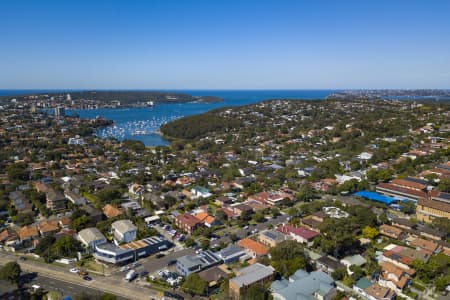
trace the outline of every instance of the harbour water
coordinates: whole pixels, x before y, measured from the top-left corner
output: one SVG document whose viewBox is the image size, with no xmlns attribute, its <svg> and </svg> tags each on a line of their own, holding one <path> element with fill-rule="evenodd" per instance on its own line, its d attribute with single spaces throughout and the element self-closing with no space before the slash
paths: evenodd
<svg viewBox="0 0 450 300">
<path fill-rule="evenodd" d="M 146 146 L 155 146 L 166 145 L 169 143 L 156 133 L 160 126 L 165 123 L 181 117 L 203 113 L 210 110 L 226 106 L 235 106 L 246 105 L 269 99 L 323 99 L 328 95 L 336 91 L 333 90 L 177 90 L 174 92 L 186 93 L 195 96 L 204 96 L 208 95 L 221 97 L 225 101 L 216 103 L 156 103 L 153 107 L 143 108 L 94 109 L 92 110 L 67 110 L 66 114 L 77 114 L 82 118 L 94 118 L 98 116 L 115 121 L 114 125 L 110 127 L 99 130 L 96 134 L 101 137 L 114 137 L 120 140 L 131 139 L 142 141 Z"/>
</svg>

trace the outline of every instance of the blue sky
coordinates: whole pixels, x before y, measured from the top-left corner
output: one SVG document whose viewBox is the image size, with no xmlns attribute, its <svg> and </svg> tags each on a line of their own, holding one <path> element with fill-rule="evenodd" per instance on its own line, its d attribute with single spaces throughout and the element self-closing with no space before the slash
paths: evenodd
<svg viewBox="0 0 450 300">
<path fill-rule="evenodd" d="M 391 0 L 361 1 L 290 0 L 256 1 L 212 0 L 84 1 L 17 0 L 0 2 L 0 89 L 94 89 L 319 89 L 354 88 L 450 88 L 450 0 Z"/>
</svg>

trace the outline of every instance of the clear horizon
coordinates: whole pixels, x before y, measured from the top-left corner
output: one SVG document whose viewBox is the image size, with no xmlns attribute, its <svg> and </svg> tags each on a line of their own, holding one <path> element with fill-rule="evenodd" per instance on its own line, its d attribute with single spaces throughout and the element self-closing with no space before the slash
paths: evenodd
<svg viewBox="0 0 450 300">
<path fill-rule="evenodd" d="M 0 50 L 0 90 L 348 90 L 371 89 L 450 89 L 450 27 L 450 1 L 439 0 L 433 1 L 409 0 L 367 2 L 354 0 L 344 2 L 327 0 L 311 1 L 276 0 L 246 1 L 125 1 L 39 1 L 26 0 L 22 1 L 6 1 L 0 4 L 0 34 L 3 46 Z"/>
</svg>

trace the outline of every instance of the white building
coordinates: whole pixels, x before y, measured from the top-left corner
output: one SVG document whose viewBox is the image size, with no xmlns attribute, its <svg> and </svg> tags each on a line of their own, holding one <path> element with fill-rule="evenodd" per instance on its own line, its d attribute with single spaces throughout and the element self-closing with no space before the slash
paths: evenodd
<svg viewBox="0 0 450 300">
<path fill-rule="evenodd" d="M 89 228 L 87 228 L 80 231 L 77 236 L 79 241 L 83 244 L 86 248 L 95 249 L 96 246 L 107 242 L 106 238 L 105 237 L 97 228 L 93 227 Z"/>
<path fill-rule="evenodd" d="M 137 231 L 137 227 L 129 220 L 119 220 L 114 222 L 111 226 L 114 239 L 117 244 L 124 242 L 124 243 L 128 243 L 136 239 Z"/>
</svg>

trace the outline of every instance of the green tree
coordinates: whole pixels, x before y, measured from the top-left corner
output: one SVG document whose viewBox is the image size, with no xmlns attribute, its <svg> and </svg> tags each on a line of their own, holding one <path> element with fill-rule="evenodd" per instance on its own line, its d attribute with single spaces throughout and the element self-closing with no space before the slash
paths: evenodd
<svg viewBox="0 0 450 300">
<path fill-rule="evenodd" d="M 75 255 L 77 251 L 81 251 L 82 250 L 82 246 L 80 242 L 71 236 L 64 236 L 55 241 L 51 247 L 53 253 L 57 253 L 59 257 L 60 256 L 67 257 Z"/>
<path fill-rule="evenodd" d="M 194 273 L 187 276 L 181 286 L 181 289 L 185 292 L 190 294 L 191 295 L 198 295 L 202 296 L 206 294 L 208 286 L 208 282 L 202 279 L 197 273 Z"/>
<path fill-rule="evenodd" d="M 185 245 L 186 247 L 190 247 L 195 245 L 195 243 L 194 239 L 190 238 L 187 238 L 185 241 Z"/>
<path fill-rule="evenodd" d="M 26 163 L 15 163 L 6 167 L 6 171 L 8 176 L 8 179 L 13 182 L 16 181 L 21 181 L 28 180 L 29 178 L 29 171 L 28 171 Z"/>
<path fill-rule="evenodd" d="M 46 236 L 42 238 L 39 243 L 36 247 L 35 249 L 35 253 L 41 256 L 44 256 L 48 257 L 48 253 L 50 252 L 51 247 L 55 241 L 56 239 L 52 236 Z M 53 256 L 53 251 L 52 254 Z"/>
<path fill-rule="evenodd" d="M 297 200 L 302 201 L 309 201 L 314 198 L 316 197 L 316 192 L 312 187 L 310 184 L 303 184 L 296 195 Z"/>
<path fill-rule="evenodd" d="M 346 268 L 338 268 L 331 274 L 332 278 L 337 281 L 341 280 L 347 275 L 347 271 Z"/>
<path fill-rule="evenodd" d="M 257 285 L 253 285 L 246 290 L 242 293 L 240 299 L 243 300 L 266 300 L 267 298 L 267 289 L 264 285 L 258 284 Z"/>
<path fill-rule="evenodd" d="M 299 269 L 303 269 L 309 271 L 311 268 L 310 262 L 306 254 L 304 253 L 303 246 L 295 241 L 288 240 L 280 243 L 274 247 L 270 249 L 271 264 L 275 269 L 278 273 L 287 278 L 294 273 Z"/>
<path fill-rule="evenodd" d="M 435 228 L 443 232 L 450 232 L 450 219 L 443 217 L 439 218 L 437 218 L 433 219 L 432 224 Z"/>
<path fill-rule="evenodd" d="M 374 239 L 379 235 L 379 231 L 375 227 L 365 226 L 362 231 L 364 237 L 370 239 Z"/>
<path fill-rule="evenodd" d="M 88 227 L 90 223 L 89 218 L 85 215 L 73 220 L 70 224 L 70 228 L 71 228 L 78 232 L 83 229 L 84 229 Z"/>
<path fill-rule="evenodd" d="M 450 192 L 450 179 L 442 179 L 438 185 L 438 189 L 443 192 Z"/>
<path fill-rule="evenodd" d="M 21 272 L 21 268 L 19 264 L 17 262 L 13 261 L 5 264 L 0 270 L 0 279 L 6 280 L 12 283 L 18 283 L 20 276 Z"/>
<path fill-rule="evenodd" d="M 353 266 L 350 266 L 350 271 L 352 271 L 353 272 L 351 276 L 354 281 L 356 281 L 361 278 L 364 274 L 364 273 L 363 269 L 359 266 L 355 265 L 351 265 Z"/>
<path fill-rule="evenodd" d="M 102 294 L 99 299 L 102 300 L 115 300 L 118 298 L 115 295 L 107 293 L 103 294 Z"/>
<path fill-rule="evenodd" d="M 260 211 L 258 212 L 256 212 L 252 217 L 253 221 L 257 222 L 258 223 L 264 222 L 265 218 L 264 214 Z"/>
</svg>

